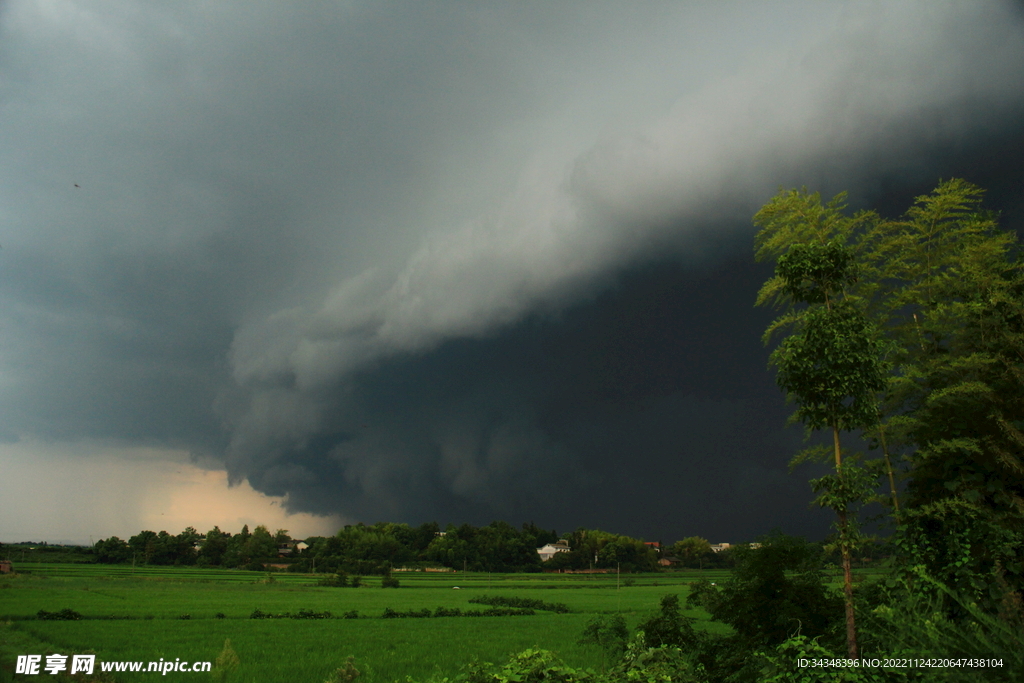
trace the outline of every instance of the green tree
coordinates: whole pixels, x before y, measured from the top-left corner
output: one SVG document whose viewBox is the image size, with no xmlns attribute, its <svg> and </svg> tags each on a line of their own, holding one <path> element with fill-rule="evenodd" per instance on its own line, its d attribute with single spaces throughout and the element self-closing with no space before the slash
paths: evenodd
<svg viewBox="0 0 1024 683">
<path fill-rule="evenodd" d="M 231 567 L 240 567 L 248 565 L 252 558 L 250 552 L 249 541 L 252 535 L 249 530 L 247 523 L 243 528 L 240 533 L 234 535 L 228 540 L 223 559 L 225 565 Z"/>
<path fill-rule="evenodd" d="M 232 534 L 220 530 L 218 526 L 216 526 L 208 531 L 203 540 L 198 555 L 199 559 L 210 565 L 221 565 L 224 561 L 224 557 L 228 547 L 228 542 Z"/>
<path fill-rule="evenodd" d="M 277 557 L 277 545 L 274 538 L 265 525 L 258 525 L 253 531 L 251 537 L 248 542 L 248 555 L 254 560 L 263 560 Z"/>
<path fill-rule="evenodd" d="M 665 550 L 668 555 L 677 557 L 683 562 L 684 566 L 691 567 L 695 565 L 702 570 L 705 559 L 713 555 L 713 551 L 708 540 L 701 537 L 694 537 L 688 537 L 673 544 Z"/>
<path fill-rule="evenodd" d="M 132 558 L 132 550 L 128 543 L 115 536 L 113 536 L 108 539 L 102 539 L 96 542 L 94 548 L 97 562 L 104 564 L 115 564 L 129 562 Z"/>
<path fill-rule="evenodd" d="M 845 297 L 845 288 L 856 280 L 850 251 L 840 243 L 828 242 L 794 245 L 778 259 L 776 270 L 781 292 L 794 304 L 806 304 L 806 309 L 792 309 L 785 319 L 794 330 L 772 353 L 770 362 L 777 368 L 777 383 L 798 406 L 794 417 L 811 430 L 830 430 L 833 443 L 834 473 L 813 482 L 819 504 L 834 509 L 838 518 L 839 547 L 843 565 L 848 654 L 852 658 L 857 658 L 857 648 L 851 560 L 857 533 L 851 507 L 866 498 L 871 488 L 871 478 L 849 461 L 844 463 L 840 432 L 867 428 L 877 422 L 877 396 L 886 386 L 887 366 L 884 359 L 889 347 L 855 303 Z"/>
<path fill-rule="evenodd" d="M 966 598 L 996 612 L 1007 595 L 1024 596 L 1024 395 L 1024 266 L 1016 252 L 1016 234 L 1000 228 L 995 215 L 982 209 L 983 190 L 956 178 L 940 184 L 932 193 L 919 197 L 901 220 L 881 224 L 863 239 L 866 270 L 885 283 L 873 293 L 873 304 L 899 344 L 898 372 L 889 386 L 887 406 L 889 440 L 906 454 L 910 467 L 905 501 L 909 510 L 900 538 L 907 565 L 925 564 L 930 574 Z M 957 601 L 945 600 L 953 610 Z"/>
<path fill-rule="evenodd" d="M 138 562 L 148 564 L 155 550 L 157 534 L 150 530 L 144 530 L 129 539 L 128 543 L 132 551 L 133 558 Z"/>
<path fill-rule="evenodd" d="M 821 573 L 822 560 L 821 549 L 799 538 L 776 535 L 763 539 L 759 548 L 741 546 L 733 550 L 737 560 L 735 569 L 729 579 L 716 586 L 704 580 L 694 583 L 688 603 L 706 609 L 714 619 L 730 625 L 749 649 L 778 645 L 798 631 L 811 637 L 832 636 L 835 632 L 840 601 L 828 591 Z"/>
<path fill-rule="evenodd" d="M 580 638 L 576 643 L 585 645 L 590 644 L 596 645 L 602 649 L 602 664 L 605 660 L 605 656 L 610 656 L 613 660 L 621 655 L 626 649 L 628 637 L 628 631 L 624 618 L 620 615 L 609 616 L 599 615 L 588 622 Z"/>
<path fill-rule="evenodd" d="M 196 546 L 204 537 L 194 528 L 189 526 L 174 538 L 175 552 L 174 564 L 194 565 L 198 556 Z"/>
<path fill-rule="evenodd" d="M 819 195 L 796 190 L 779 193 L 756 215 L 758 259 L 779 259 L 776 275 L 762 288 L 757 302 L 783 304 L 788 309 L 769 331 L 792 327 L 805 338 L 777 351 L 776 361 L 789 361 L 797 380 L 812 378 L 803 361 L 813 355 L 833 366 L 838 354 L 829 358 L 813 352 L 844 339 L 846 360 L 861 356 L 870 377 L 870 345 L 850 346 L 850 340 L 885 336 L 893 369 L 880 391 L 851 394 L 841 404 L 857 415 L 846 423 L 881 449 L 889 484 L 889 498 L 899 529 L 901 559 L 909 568 L 921 563 L 944 584 L 977 600 L 987 599 L 990 611 L 1008 594 L 1024 597 L 1024 385 L 1024 266 L 1016 252 L 1016 235 L 999 227 L 996 215 L 981 208 L 982 190 L 960 179 L 942 181 L 934 191 L 918 198 L 901 218 L 887 221 L 867 210 L 847 217 L 842 194 L 823 206 Z M 817 481 L 819 500 L 853 498 L 860 483 L 847 475 Z M 897 473 L 890 456 L 901 457 L 908 467 L 902 507 L 896 492 Z M 790 382 L 790 389 L 827 395 L 824 382 Z M 835 422 L 811 410 L 797 415 L 807 423 Z M 828 314 L 843 306 L 853 311 L 846 319 Z M 808 322 L 819 325 L 817 340 L 811 338 Z M 875 419 L 871 419 L 871 392 L 874 396 Z"/>
</svg>

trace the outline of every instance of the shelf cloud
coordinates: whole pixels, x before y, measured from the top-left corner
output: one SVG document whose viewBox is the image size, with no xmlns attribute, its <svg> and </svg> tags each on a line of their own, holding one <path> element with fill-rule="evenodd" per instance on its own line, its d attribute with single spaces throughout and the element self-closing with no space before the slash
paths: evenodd
<svg viewBox="0 0 1024 683">
<path fill-rule="evenodd" d="M 619 4 L 615 3 L 352 3 L 288 8 L 275 3 L 14 3 L 0 7 L 0 266 L 0 401 L 4 439 L 96 440 L 190 451 L 195 461 L 270 496 L 284 496 L 290 510 L 368 521 L 534 520 L 547 526 L 601 525 L 636 534 L 752 536 L 774 526 L 819 534 L 824 518 L 806 512 L 807 487 L 784 469 L 801 436 L 782 429 L 786 410 L 768 372 L 759 334 L 771 312 L 750 310 L 764 268 L 752 263 L 750 216 L 780 187 L 805 185 L 828 194 L 849 189 L 853 203 L 899 209 L 942 177 L 960 175 L 986 186 L 1008 220 L 1019 219 L 1024 93 L 1024 17 L 1017 2 Z"/>
</svg>

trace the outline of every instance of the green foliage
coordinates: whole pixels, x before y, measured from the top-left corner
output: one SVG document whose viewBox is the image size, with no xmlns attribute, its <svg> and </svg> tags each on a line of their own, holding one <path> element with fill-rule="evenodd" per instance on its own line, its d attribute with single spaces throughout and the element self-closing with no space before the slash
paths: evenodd
<svg viewBox="0 0 1024 683">
<path fill-rule="evenodd" d="M 997 660 L 1000 664 L 983 667 L 955 667 L 932 670 L 910 680 L 959 682 L 988 681 L 1024 681 L 1024 614 L 1019 598 L 1010 597 L 998 614 L 993 614 L 968 597 L 953 590 L 929 576 L 922 566 L 906 577 L 888 580 L 874 588 L 881 594 L 874 609 L 867 613 L 866 632 L 876 652 L 894 656 L 924 659 L 941 656 L 981 660 Z"/>
<path fill-rule="evenodd" d="M 240 665 L 240 659 L 238 655 L 232 647 L 230 639 L 225 639 L 223 647 L 221 651 L 215 659 L 212 671 L 212 679 L 221 683 L 228 681 Z"/>
<path fill-rule="evenodd" d="M 907 671 L 892 670 L 886 673 L 878 668 L 864 667 L 826 667 L 801 665 L 801 661 L 844 661 L 845 653 L 839 654 L 821 645 L 817 640 L 801 634 L 797 634 L 778 645 L 773 652 L 758 652 L 758 658 L 761 664 L 759 683 L 894 683 L 908 680 Z M 890 653 L 885 656 L 897 656 Z"/>
<path fill-rule="evenodd" d="M 796 243 L 777 259 L 776 276 L 780 281 L 781 293 L 792 301 L 810 304 L 829 304 L 850 285 L 857 281 L 851 252 L 843 245 L 836 242 L 821 243 Z"/>
<path fill-rule="evenodd" d="M 955 618 L 963 617 L 961 604 L 965 601 L 980 606 L 990 614 L 999 614 L 1007 600 L 1020 600 L 1019 579 L 1022 573 L 1020 563 L 1021 548 L 1024 543 L 1024 533 L 1008 529 L 994 520 L 979 505 L 953 498 L 912 509 L 896 534 L 895 545 L 899 552 L 899 568 L 903 579 L 912 579 L 924 570 L 929 578 L 918 590 L 933 588 L 932 593 L 940 601 L 953 594 L 960 596 L 959 600 L 947 602 L 947 615 Z"/>
<path fill-rule="evenodd" d="M 339 570 L 336 574 L 323 577 L 317 581 L 317 586 L 330 587 L 349 587 L 349 581 L 347 573 Z"/>
<path fill-rule="evenodd" d="M 114 564 L 131 561 L 132 555 L 132 551 L 127 542 L 122 540 L 115 536 L 108 539 L 102 539 L 96 542 L 94 546 L 95 557 L 97 562 L 105 564 Z"/>
<path fill-rule="evenodd" d="M 57 612 L 50 612 L 43 610 L 39 610 L 36 615 L 37 619 L 42 620 L 51 620 L 72 621 L 81 620 L 82 616 L 80 613 L 69 608 L 65 608 Z"/>
<path fill-rule="evenodd" d="M 622 681 L 630 683 L 702 683 L 706 680 L 703 666 L 695 661 L 679 647 L 664 645 L 657 647 L 651 647 L 646 643 L 645 634 L 642 630 L 638 630 L 628 644 L 620 666 L 610 672 L 609 683 Z"/>
<path fill-rule="evenodd" d="M 494 607 L 484 610 L 464 610 L 439 607 L 433 611 L 428 608 L 423 608 L 419 610 L 398 611 L 390 608 L 385 608 L 382 618 L 387 619 L 414 618 L 459 617 L 484 617 L 507 616 L 529 616 L 535 614 L 534 610 L 526 608 L 506 608 Z"/>
<path fill-rule="evenodd" d="M 706 609 L 714 619 L 730 625 L 748 648 L 777 645 L 798 631 L 812 637 L 837 638 L 841 600 L 826 588 L 821 571 L 822 558 L 820 549 L 799 538 L 778 535 L 763 539 L 761 548 L 742 548 L 737 550 L 737 565 L 732 577 L 716 586 L 704 581 L 694 584 L 688 603 Z"/>
<path fill-rule="evenodd" d="M 580 644 L 593 644 L 601 648 L 606 656 L 615 658 L 621 655 L 626 649 L 629 635 L 624 618 L 620 615 L 607 616 L 599 615 L 588 622 L 578 642 Z"/>
<path fill-rule="evenodd" d="M 558 569 L 574 569 L 599 568 L 614 569 L 624 573 L 643 572 L 650 572 L 659 570 L 657 551 L 644 544 L 643 540 L 599 530 L 591 530 L 580 528 L 568 536 L 570 551 L 558 553 L 544 564 L 545 570 Z"/>
<path fill-rule="evenodd" d="M 668 594 L 661 599 L 659 613 L 642 622 L 638 625 L 637 630 L 644 633 L 644 637 L 648 646 L 655 648 L 663 646 L 682 647 L 688 650 L 694 649 L 697 643 L 698 637 L 692 626 L 691 620 L 681 614 L 678 595 Z"/>
<path fill-rule="evenodd" d="M 885 388 L 887 368 L 884 358 L 889 348 L 859 310 L 849 302 L 838 302 L 829 309 L 821 307 L 811 309 L 799 320 L 797 332 L 786 338 L 772 354 L 770 362 L 778 369 L 777 382 L 786 394 L 798 404 L 795 417 L 813 431 L 833 427 L 845 431 L 873 425 L 877 420 L 877 393 Z"/>
<path fill-rule="evenodd" d="M 571 611 L 565 603 L 550 603 L 536 599 L 520 597 L 490 596 L 480 596 L 469 599 L 470 603 L 522 608 L 536 609 L 560 613 L 567 613 Z"/>
<path fill-rule="evenodd" d="M 714 553 L 708 540 L 697 536 L 685 538 L 673 544 L 664 550 L 665 555 L 678 558 L 684 566 L 702 568 L 707 560 L 713 557 Z"/>
<path fill-rule="evenodd" d="M 354 657 L 350 655 L 347 657 L 344 665 L 336 670 L 325 683 L 353 683 L 362 673 L 354 666 Z"/>
<path fill-rule="evenodd" d="M 332 612 L 301 609 L 294 613 L 287 612 L 276 614 L 263 612 L 257 608 L 250 614 L 250 619 L 305 619 L 303 620 L 315 619 L 319 620 L 332 618 Z"/>
<path fill-rule="evenodd" d="M 551 651 L 536 649 L 529 649 L 512 656 L 511 660 L 496 671 L 490 670 L 491 665 L 474 663 L 466 667 L 458 680 L 471 683 L 596 683 L 596 676 L 592 671 L 571 668 L 565 665 Z"/>
</svg>

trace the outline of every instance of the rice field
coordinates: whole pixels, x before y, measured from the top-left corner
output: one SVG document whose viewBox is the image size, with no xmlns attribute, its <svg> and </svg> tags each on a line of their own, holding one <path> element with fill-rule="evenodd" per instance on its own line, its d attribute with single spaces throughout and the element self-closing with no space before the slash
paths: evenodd
<svg viewBox="0 0 1024 683">
<path fill-rule="evenodd" d="M 315 585 L 318 576 L 188 568 L 135 568 L 120 566 L 39 564 L 18 566 L 21 575 L 0 578 L 0 681 L 12 671 L 16 654 L 77 654 L 95 651 L 98 661 L 215 660 L 229 638 L 241 664 L 228 680 L 263 683 L 279 681 L 324 681 L 352 655 L 362 683 L 388 683 L 412 677 L 416 682 L 452 675 L 472 659 L 501 663 L 511 654 L 535 646 L 556 651 L 570 665 L 600 668 L 602 660 L 599 649 L 576 643 L 586 623 L 599 614 L 621 613 L 631 628 L 657 609 L 661 596 L 675 592 L 684 600 L 691 580 L 725 578 L 727 572 L 692 572 L 644 575 L 589 575 L 396 572 L 401 588 L 382 589 L 379 577 L 365 577 L 361 588 L 328 588 Z M 444 609 L 483 610 L 489 606 L 469 602 L 479 596 L 521 597 L 568 605 L 569 614 L 538 610 L 532 615 L 383 619 L 386 608 L 400 612 Z M 331 612 L 332 619 L 251 619 L 254 610 L 267 614 Z M 82 614 L 79 621 L 40 620 L 35 616 L 41 610 L 52 613 L 67 609 Z M 165 680 L 208 680 L 211 674 L 169 672 Z M 116 681 L 151 680 L 153 673 L 120 673 Z M 716 628 L 703 613 L 692 611 L 700 626 Z M 48 680 L 45 674 L 24 680 Z"/>
</svg>

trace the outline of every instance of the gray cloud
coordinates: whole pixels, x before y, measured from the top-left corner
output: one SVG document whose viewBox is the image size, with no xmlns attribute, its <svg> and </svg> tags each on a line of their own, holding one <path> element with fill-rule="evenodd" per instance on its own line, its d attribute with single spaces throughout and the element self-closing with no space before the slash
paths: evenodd
<svg viewBox="0 0 1024 683">
<path fill-rule="evenodd" d="M 750 294 L 737 291 L 752 211 L 780 185 L 805 184 L 868 198 L 925 182 L 1013 128 L 1021 117 L 1024 46 L 1019 8 L 1011 3 L 707 4 L 374 4 L 287 7 L 274 3 L 149 5 L 126 2 L 9 3 L 0 10 L 0 298 L 2 433 L 66 440 L 88 437 L 186 447 L 296 508 L 368 518 L 484 518 L 542 513 L 559 524 L 585 523 L 604 514 L 590 504 L 617 481 L 627 490 L 606 518 L 644 522 L 624 511 L 644 496 L 644 481 L 691 480 L 678 496 L 660 488 L 657 518 L 772 498 L 791 438 L 775 428 L 784 412 L 768 378 L 718 395 L 708 384 L 764 365 L 756 342 L 712 363 L 731 324 L 709 315 L 747 315 Z M 684 372 L 630 311 L 658 319 L 694 349 Z M 717 299 L 696 283 L 731 273 Z M 750 454 L 755 432 L 768 444 L 764 458 Z M 691 292 L 686 307 L 669 285 Z M 726 479 L 721 495 L 701 494 Z"/>
</svg>

